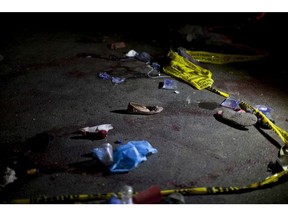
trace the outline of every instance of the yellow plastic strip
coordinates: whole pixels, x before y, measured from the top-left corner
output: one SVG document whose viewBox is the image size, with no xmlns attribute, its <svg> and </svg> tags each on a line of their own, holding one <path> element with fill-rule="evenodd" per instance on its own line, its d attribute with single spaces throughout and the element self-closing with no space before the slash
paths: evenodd
<svg viewBox="0 0 288 216">
<path fill-rule="evenodd" d="M 193 57 L 196 60 L 200 62 L 206 63 L 219 64 L 223 64 L 239 62 L 255 61 L 267 56 L 269 54 L 265 53 L 254 55 L 247 55 L 227 54 L 217 53 L 202 51 L 191 51 L 187 50 L 187 53 Z"/>
<path fill-rule="evenodd" d="M 212 87 L 213 84 L 212 73 L 211 71 L 203 68 L 195 64 L 181 56 L 176 52 L 170 51 L 168 54 L 171 60 L 170 62 L 170 66 L 165 66 L 163 69 L 164 72 L 170 75 L 178 78 L 188 83 L 197 89 L 200 90 L 206 89 L 212 92 L 227 98 L 229 97 L 229 94 L 218 90 Z M 261 112 L 257 109 L 250 105 L 242 101 L 241 104 L 251 109 L 255 115 L 259 118 L 281 138 L 288 147 L 288 133 L 284 130 L 277 126 L 273 123 Z M 223 57 L 221 61 L 224 62 L 228 62 L 227 55 L 224 59 L 225 54 L 219 54 L 219 57 Z M 197 53 L 198 52 L 186 51 L 190 55 Z M 198 53 L 208 53 L 200 51 Z M 231 61 L 234 57 L 228 60 Z M 211 61 L 208 63 L 214 63 Z"/>
<path fill-rule="evenodd" d="M 288 176 L 288 170 L 285 170 L 268 177 L 264 181 L 254 183 L 247 186 L 239 187 L 201 187 L 189 188 L 177 189 L 161 190 L 160 193 L 164 196 L 166 196 L 176 192 L 180 193 L 184 195 L 196 195 L 231 194 L 249 192 L 255 190 L 271 187 L 282 182 L 280 181 L 285 179 L 285 181 Z M 69 195 L 63 195 L 52 197 L 44 197 L 33 199 L 18 199 L 12 200 L 6 203 L 21 204 L 35 204 L 56 203 L 71 203 L 92 201 L 96 201 L 107 200 L 111 198 L 114 193 L 119 198 L 121 197 L 120 193 L 115 193 L 109 192 L 111 193 L 97 194 L 91 194 Z M 138 194 L 140 192 L 136 192 L 134 195 Z"/>
</svg>

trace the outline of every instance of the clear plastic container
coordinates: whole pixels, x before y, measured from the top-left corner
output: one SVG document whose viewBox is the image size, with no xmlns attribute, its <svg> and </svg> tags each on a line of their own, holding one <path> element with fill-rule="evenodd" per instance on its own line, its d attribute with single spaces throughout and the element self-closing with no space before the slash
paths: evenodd
<svg viewBox="0 0 288 216">
<path fill-rule="evenodd" d="M 112 164 L 114 160 L 113 159 L 113 148 L 111 144 L 109 143 L 103 143 L 100 148 L 95 148 L 93 151 L 93 152 L 96 156 L 104 165 L 108 166 Z"/>
<path fill-rule="evenodd" d="M 123 204 L 133 204 L 133 190 L 132 186 L 126 185 L 122 187 L 121 192 L 120 192 L 122 197 L 121 198 L 122 205 Z"/>
</svg>

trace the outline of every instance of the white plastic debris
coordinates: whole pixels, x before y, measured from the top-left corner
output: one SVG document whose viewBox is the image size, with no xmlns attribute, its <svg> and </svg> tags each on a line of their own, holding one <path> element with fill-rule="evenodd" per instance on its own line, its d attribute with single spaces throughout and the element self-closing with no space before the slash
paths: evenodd
<svg viewBox="0 0 288 216">
<path fill-rule="evenodd" d="M 134 50 L 130 50 L 126 55 L 126 57 L 135 57 L 138 53 Z"/>
<path fill-rule="evenodd" d="M 8 167 L 6 169 L 5 176 L 3 176 L 2 182 L 0 182 L 4 184 L 0 184 L 1 187 L 5 187 L 7 184 L 12 183 L 16 180 L 17 180 L 16 174 L 14 170 Z"/>
<path fill-rule="evenodd" d="M 100 131 L 104 131 L 108 132 L 109 130 L 113 129 L 113 126 L 110 124 L 103 124 L 99 125 L 90 127 L 86 127 L 79 129 L 83 134 L 85 136 L 87 133 L 94 134 L 92 133 L 96 134 L 100 132 Z"/>
<path fill-rule="evenodd" d="M 186 99 L 186 102 L 188 106 L 191 102 L 190 95 L 188 95 Z"/>
</svg>

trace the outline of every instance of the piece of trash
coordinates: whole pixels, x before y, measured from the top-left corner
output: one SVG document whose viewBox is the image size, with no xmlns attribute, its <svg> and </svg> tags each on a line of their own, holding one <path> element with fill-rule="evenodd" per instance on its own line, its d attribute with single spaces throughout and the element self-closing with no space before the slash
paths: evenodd
<svg viewBox="0 0 288 216">
<path fill-rule="evenodd" d="M 188 95 L 186 99 L 186 102 L 188 106 L 191 102 L 190 95 Z"/>
<path fill-rule="evenodd" d="M 138 54 L 135 50 L 131 50 L 127 53 L 126 54 L 125 56 L 128 57 L 134 57 Z"/>
<path fill-rule="evenodd" d="M 136 59 L 146 63 L 149 63 L 152 59 L 152 58 L 149 53 L 145 52 L 141 52 L 135 55 L 135 57 Z"/>
<path fill-rule="evenodd" d="M 110 199 L 108 199 L 107 204 L 122 204 L 121 200 L 119 199 L 115 193 L 112 194 Z"/>
<path fill-rule="evenodd" d="M 132 186 L 128 185 L 124 185 L 121 189 L 120 193 L 121 195 L 121 203 L 124 204 L 133 204 L 133 190 Z"/>
<path fill-rule="evenodd" d="M 163 85 L 162 88 L 165 89 L 172 90 L 177 89 L 177 81 L 174 79 L 164 79 Z"/>
<path fill-rule="evenodd" d="M 180 91 L 176 90 L 173 92 L 176 94 L 180 94 Z"/>
<path fill-rule="evenodd" d="M 0 60 L 1 62 L 4 58 L 3 55 L 0 55 Z"/>
<path fill-rule="evenodd" d="M 113 84 L 119 84 L 123 83 L 126 79 L 127 78 L 114 77 L 113 76 L 111 80 Z"/>
<path fill-rule="evenodd" d="M 127 172 L 132 170 L 138 167 L 139 164 L 147 160 L 147 156 L 151 154 L 155 154 L 158 152 L 157 149 L 153 148 L 149 142 L 144 140 L 142 141 L 130 141 L 126 144 L 122 145 L 118 147 L 114 150 L 113 155 L 114 163 L 109 167 L 110 171 L 114 173 L 119 172 Z"/>
<path fill-rule="evenodd" d="M 79 129 L 84 137 L 89 137 L 93 138 L 104 139 L 106 137 L 109 130 L 113 129 L 113 126 L 110 124 L 101 124 L 103 125 L 99 125 L 90 127 L 86 127 Z"/>
<path fill-rule="evenodd" d="M 152 62 L 151 65 L 151 66 L 154 70 L 158 70 L 162 67 L 161 66 L 160 64 L 156 62 Z"/>
<path fill-rule="evenodd" d="M 169 195 L 169 196 L 165 198 L 162 204 L 185 204 L 185 199 L 183 195 L 180 193 L 176 192 Z"/>
<path fill-rule="evenodd" d="M 13 183 L 16 179 L 17 181 L 16 172 L 14 170 L 8 167 L 6 169 L 5 175 L 3 177 L 1 183 L 0 181 L 0 186 L 3 187 L 4 187 L 8 184 Z"/>
<path fill-rule="evenodd" d="M 113 148 L 111 144 L 109 143 L 103 143 L 100 148 L 94 148 L 92 151 L 94 156 L 100 160 L 105 166 L 108 166 L 112 164 L 113 162 Z"/>
<path fill-rule="evenodd" d="M 110 79 L 110 75 L 106 72 L 100 72 L 99 74 L 98 72 L 98 77 L 102 78 L 104 80 L 109 80 Z"/>
<path fill-rule="evenodd" d="M 275 121 L 272 117 L 271 114 L 272 108 L 269 107 L 264 105 L 255 105 L 254 108 L 258 109 L 260 111 L 273 123 L 275 123 Z M 262 128 L 266 129 L 270 129 L 267 125 L 262 122 L 261 118 L 258 118 L 257 125 Z"/>
<path fill-rule="evenodd" d="M 127 47 L 125 46 L 127 45 L 123 42 L 114 42 L 116 43 L 112 43 L 110 47 L 111 49 L 115 50 L 123 48 Z"/>
<path fill-rule="evenodd" d="M 241 108 L 239 107 L 240 101 L 237 100 L 231 97 L 229 97 L 227 98 L 219 105 L 230 108 L 234 110 L 238 110 Z"/>
</svg>

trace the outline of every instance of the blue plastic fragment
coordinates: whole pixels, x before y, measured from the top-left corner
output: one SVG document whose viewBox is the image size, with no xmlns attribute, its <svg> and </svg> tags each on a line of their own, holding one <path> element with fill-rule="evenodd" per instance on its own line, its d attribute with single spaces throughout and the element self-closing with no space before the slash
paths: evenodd
<svg viewBox="0 0 288 216">
<path fill-rule="evenodd" d="M 109 80 L 110 79 L 110 75 L 106 72 L 100 72 L 99 74 L 98 72 L 98 77 L 102 78 L 104 80 Z"/>
<path fill-rule="evenodd" d="M 154 148 L 151 145 L 148 141 L 142 140 L 144 141 L 131 141 L 126 144 L 122 145 L 118 147 L 114 150 L 113 155 L 114 160 L 113 164 L 109 166 L 110 171 L 115 173 L 118 172 L 127 172 L 132 170 L 136 168 L 142 162 L 147 160 L 147 156 L 150 154 L 156 154 L 158 151 Z"/>
<path fill-rule="evenodd" d="M 112 77 L 112 83 L 114 84 L 118 84 L 122 83 L 127 79 L 123 78 L 117 77 Z"/>
</svg>

